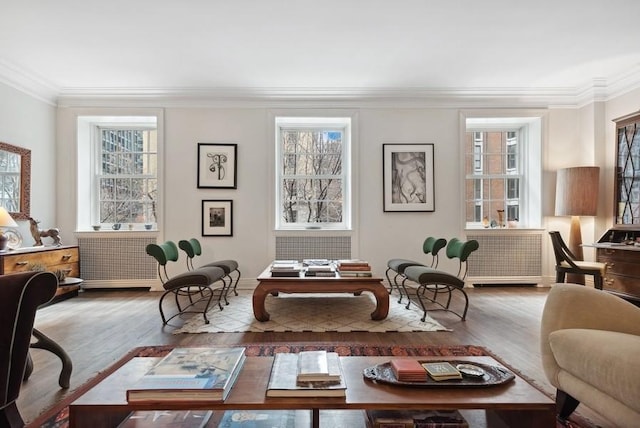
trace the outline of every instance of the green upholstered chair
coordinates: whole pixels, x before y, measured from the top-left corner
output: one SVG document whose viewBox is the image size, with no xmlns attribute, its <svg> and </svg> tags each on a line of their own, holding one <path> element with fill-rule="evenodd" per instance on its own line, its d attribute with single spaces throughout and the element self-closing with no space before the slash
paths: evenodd
<svg viewBox="0 0 640 428">
<path fill-rule="evenodd" d="M 150 244 L 146 246 L 146 253 L 155 258 L 159 277 L 165 290 L 159 301 L 159 310 L 164 325 L 177 316 L 187 313 L 202 313 L 205 323 L 209 323 L 207 312 L 216 295 L 219 308 L 223 309 L 221 301 L 226 284 L 223 279 L 226 275 L 223 269 L 216 267 L 203 267 L 171 276 L 167 272 L 167 264 L 178 260 L 178 248 L 173 241 L 167 241 L 161 244 Z M 173 295 L 177 309 L 176 313 L 167 318 L 164 313 L 163 304 L 165 297 Z M 219 283 L 219 287 L 214 286 Z"/>
<path fill-rule="evenodd" d="M 446 239 L 432 237 L 430 236 L 425 239 L 423 243 L 423 253 L 427 256 L 429 263 L 424 263 L 408 259 L 397 258 L 391 259 L 387 262 L 388 267 L 385 274 L 389 284 L 389 292 L 392 293 L 394 286 L 398 290 L 399 296 L 398 303 L 401 303 L 403 297 L 403 293 L 398 278 L 404 279 L 404 272 L 407 267 L 412 266 L 427 266 L 436 269 L 438 264 L 439 251 L 445 247 L 447 242 Z M 389 274 L 393 272 L 393 278 L 391 278 Z"/>
<path fill-rule="evenodd" d="M 202 266 L 213 266 L 221 268 L 225 271 L 225 276 L 228 281 L 224 295 L 225 302 L 228 304 L 227 295 L 229 290 L 232 289 L 236 297 L 238 294 L 236 289 L 241 275 L 237 261 L 228 259 L 229 260 L 219 260 L 206 263 Z M 187 257 L 187 267 L 190 271 L 194 269 L 193 261 L 196 256 L 201 256 L 202 252 L 201 245 L 198 239 L 194 238 L 190 238 L 192 239 L 179 241 L 178 245 L 185 253 Z M 232 274 L 236 276 L 235 283 Z"/>
</svg>

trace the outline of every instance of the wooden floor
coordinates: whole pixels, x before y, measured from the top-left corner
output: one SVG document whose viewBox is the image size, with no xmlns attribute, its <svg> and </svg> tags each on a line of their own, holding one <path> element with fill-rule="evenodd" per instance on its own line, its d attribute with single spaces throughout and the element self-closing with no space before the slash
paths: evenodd
<svg viewBox="0 0 640 428">
<path fill-rule="evenodd" d="M 470 305 L 466 322 L 446 312 L 430 312 L 431 316 L 454 331 L 448 332 L 398 333 L 257 333 L 172 334 L 173 327 L 163 327 L 158 312 L 159 293 L 139 291 L 86 291 L 75 297 L 41 309 L 37 314 L 36 327 L 56 341 L 67 351 L 74 363 L 70 390 L 58 388 L 58 377 L 61 365 L 58 358 L 43 350 L 32 350 L 35 368 L 31 378 L 23 384 L 18 406 L 25 421 L 29 421 L 119 359 L 131 349 L 138 346 L 167 344 L 182 345 L 195 345 L 206 344 L 227 345 L 256 342 L 337 341 L 398 344 L 464 344 L 485 346 L 502 360 L 551 394 L 555 392 L 544 376 L 540 363 L 539 336 L 540 319 L 548 288 L 524 287 L 484 287 L 469 289 Z M 581 405 L 579 412 L 603 426 L 608 426 L 603 420 Z M 393 295 L 390 304 L 397 304 Z"/>
</svg>

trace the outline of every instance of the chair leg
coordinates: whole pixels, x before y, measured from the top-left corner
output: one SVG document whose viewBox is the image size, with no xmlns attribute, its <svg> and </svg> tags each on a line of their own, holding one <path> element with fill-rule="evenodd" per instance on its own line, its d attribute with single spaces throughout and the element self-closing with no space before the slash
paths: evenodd
<svg viewBox="0 0 640 428">
<path fill-rule="evenodd" d="M 580 403 L 580 402 L 565 392 L 557 389 L 556 398 L 556 404 L 557 420 L 564 425 L 566 423 L 567 419 Z"/>
<path fill-rule="evenodd" d="M 59 377 L 59 386 L 66 389 L 70 387 L 70 379 L 73 365 L 69 356 L 61 346 L 53 340 L 35 328 L 32 331 L 33 336 L 37 339 L 35 343 L 31 343 L 30 347 L 34 348 L 47 350 L 57 356 L 62 361 L 62 368 Z"/>
<path fill-rule="evenodd" d="M 565 272 L 557 271 L 556 276 L 556 282 L 559 283 L 564 283 L 565 281 L 566 274 L 564 273 Z"/>
<path fill-rule="evenodd" d="M 603 280 L 602 276 L 599 273 L 594 275 L 594 287 L 599 290 L 602 290 L 603 288 Z"/>
<path fill-rule="evenodd" d="M 0 427 L 13 428 L 22 428 L 26 425 L 20 414 L 15 401 L 0 409 Z"/>
</svg>

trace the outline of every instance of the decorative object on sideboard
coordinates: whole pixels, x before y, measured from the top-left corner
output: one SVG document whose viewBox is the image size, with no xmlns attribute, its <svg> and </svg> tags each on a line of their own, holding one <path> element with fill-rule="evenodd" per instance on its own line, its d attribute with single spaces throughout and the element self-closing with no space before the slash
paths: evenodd
<svg viewBox="0 0 640 428">
<path fill-rule="evenodd" d="M 53 239 L 53 246 L 61 246 L 61 240 L 59 234 L 59 229 L 55 228 L 46 229 L 46 230 L 38 228 L 39 221 L 34 220 L 32 217 L 29 217 L 30 226 L 30 230 L 35 242 L 33 246 L 44 246 L 41 238 L 45 237 L 49 237 Z"/>
<path fill-rule="evenodd" d="M 11 228 L 18 227 L 18 225 L 8 212 L 4 207 L 0 207 L 0 251 L 6 250 L 9 238 L 5 231 L 9 230 L 4 228 Z"/>
<path fill-rule="evenodd" d="M 589 166 L 559 169 L 557 173 L 556 185 L 555 216 L 571 216 L 571 224 L 568 247 L 578 261 L 584 260 L 583 254 L 580 221 L 579 216 L 593 216 L 597 214 L 599 180 L 599 167 Z M 570 274 L 569 281 L 575 283 L 584 284 L 584 276 Z"/>
</svg>

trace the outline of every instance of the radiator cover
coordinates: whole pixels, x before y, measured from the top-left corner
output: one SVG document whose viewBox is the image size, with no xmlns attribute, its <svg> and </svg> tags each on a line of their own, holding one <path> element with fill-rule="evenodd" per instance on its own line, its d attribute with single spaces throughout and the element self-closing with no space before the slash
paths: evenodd
<svg viewBox="0 0 640 428">
<path fill-rule="evenodd" d="M 469 257 L 468 274 L 467 281 L 476 284 L 536 284 L 542 281 L 542 231 L 492 230 L 481 233 L 467 232 L 467 240 L 476 239 L 479 244 L 478 250 Z"/>
<path fill-rule="evenodd" d="M 323 259 L 351 259 L 351 236 L 276 236 L 276 245 L 275 258 L 281 260 Z"/>
</svg>

